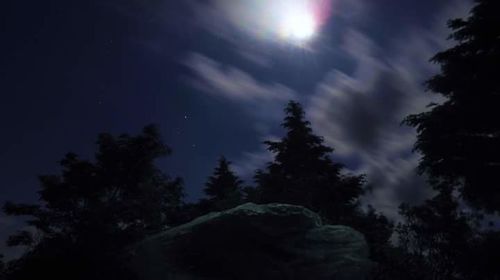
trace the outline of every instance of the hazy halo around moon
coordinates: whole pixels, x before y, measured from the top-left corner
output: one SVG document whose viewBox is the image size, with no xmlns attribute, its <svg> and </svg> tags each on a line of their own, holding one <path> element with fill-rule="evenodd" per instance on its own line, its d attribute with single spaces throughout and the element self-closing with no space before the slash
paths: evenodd
<svg viewBox="0 0 500 280">
<path fill-rule="evenodd" d="M 238 29 L 259 39 L 282 43 L 287 43 L 295 45 L 304 45 L 313 38 L 320 30 L 321 25 L 325 23 L 325 11 L 329 10 L 331 0 L 216 0 L 217 5 L 233 25 L 235 25 Z"/>
</svg>

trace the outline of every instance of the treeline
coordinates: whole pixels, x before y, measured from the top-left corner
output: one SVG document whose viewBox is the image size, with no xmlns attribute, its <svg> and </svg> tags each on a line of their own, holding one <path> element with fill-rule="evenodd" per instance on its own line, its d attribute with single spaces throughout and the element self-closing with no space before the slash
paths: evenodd
<svg viewBox="0 0 500 280">
<path fill-rule="evenodd" d="M 36 277 L 85 279 L 92 278 L 105 279 L 110 277 L 133 278 L 132 272 L 127 269 L 124 251 L 127 246 L 163 229 L 183 223 L 207 213 L 232 208 L 246 202 L 265 203 L 278 202 L 305 206 L 317 212 L 329 223 L 350 225 L 365 233 L 370 243 L 374 260 L 380 259 L 383 247 L 389 245 L 393 225 L 383 216 L 372 209 L 367 213 L 362 211 L 359 201 L 362 194 L 366 191 L 364 177 L 344 174 L 342 165 L 331 160 L 330 153 L 334 150 L 323 144 L 323 139 L 313 133 L 300 105 L 291 101 L 286 108 L 286 115 L 283 125 L 287 134 L 279 141 L 264 142 L 275 157 L 264 169 L 255 171 L 255 186 L 248 187 L 230 170 L 230 162 L 221 156 L 213 175 L 208 178 L 204 190 L 206 197 L 197 203 L 185 203 L 181 178 L 171 178 L 156 167 L 155 162 L 158 158 L 170 154 L 170 150 L 162 141 L 157 129 L 153 126 L 146 126 L 140 134 L 135 136 L 123 135 L 117 137 L 107 134 L 100 134 L 97 143 L 98 150 L 93 161 L 84 160 L 73 154 L 69 154 L 60 162 L 62 169 L 61 175 L 41 176 L 40 204 L 30 205 L 6 203 L 3 209 L 7 215 L 27 216 L 30 229 L 20 231 L 8 238 L 8 246 L 24 246 L 29 248 L 20 259 L 10 262 L 5 270 L 7 279 L 32 279 Z"/>
<path fill-rule="evenodd" d="M 61 161 L 62 174 L 40 177 L 39 203 L 31 205 L 6 203 L 3 209 L 6 214 L 27 217 L 28 230 L 19 231 L 8 239 L 8 246 L 24 246 L 28 249 L 22 257 L 4 264 L 0 256 L 0 279 L 117 279 L 135 279 L 126 264 L 125 248 L 149 235 L 190 220 L 202 214 L 231 208 L 245 202 L 266 203 L 277 202 L 301 205 L 317 212 L 329 223 L 348 225 L 364 233 L 369 244 L 372 260 L 378 264 L 371 274 L 371 279 L 458 279 L 500 279 L 500 229 L 488 224 L 485 214 L 497 215 L 500 208 L 500 187 L 496 177 L 500 172 L 500 90 L 498 69 L 500 63 L 500 2 L 493 0 L 477 0 L 469 18 L 449 21 L 456 46 L 437 54 L 432 60 L 441 66 L 441 72 L 428 82 L 428 90 L 445 97 L 444 103 L 431 105 L 428 112 L 407 117 L 405 123 L 417 128 L 418 136 L 415 149 L 422 154 L 419 170 L 428 177 L 436 195 L 421 205 L 400 205 L 402 221 L 396 225 L 372 207 L 362 207 L 360 200 L 368 190 L 364 175 L 347 174 L 342 164 L 332 160 L 333 149 L 325 144 L 322 138 L 314 134 L 300 104 L 291 101 L 286 107 L 283 125 L 285 133 L 280 140 L 264 142 L 274 157 L 263 169 L 255 171 L 254 186 L 246 186 L 231 169 L 230 162 L 222 156 L 204 188 L 205 198 L 196 203 L 185 203 L 182 179 L 169 176 L 155 166 L 156 160 L 171 153 L 154 126 L 147 126 L 136 136 L 101 134 L 98 139 L 95 159 L 91 161 L 80 159 L 77 155 L 69 154 Z"/>
</svg>

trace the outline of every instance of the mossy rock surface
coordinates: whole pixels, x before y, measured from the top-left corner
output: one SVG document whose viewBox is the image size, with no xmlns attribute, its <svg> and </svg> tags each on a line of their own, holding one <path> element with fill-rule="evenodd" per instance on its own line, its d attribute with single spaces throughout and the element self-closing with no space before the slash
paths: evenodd
<svg viewBox="0 0 500 280">
<path fill-rule="evenodd" d="M 260 205 L 248 203 L 226 211 L 211 213 L 200 217 L 186 224 L 170 229 L 146 239 L 132 248 L 132 265 L 141 280 L 185 280 L 220 279 L 313 279 L 360 280 L 365 278 L 372 264 L 368 258 L 368 247 L 362 234 L 348 227 L 343 226 L 323 225 L 319 216 L 313 212 L 303 207 L 283 204 L 272 204 Z"/>
</svg>

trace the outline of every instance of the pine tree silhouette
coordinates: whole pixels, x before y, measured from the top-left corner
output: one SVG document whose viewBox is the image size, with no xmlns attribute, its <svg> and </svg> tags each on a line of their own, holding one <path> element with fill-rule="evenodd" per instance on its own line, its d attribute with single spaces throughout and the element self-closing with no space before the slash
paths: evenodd
<svg viewBox="0 0 500 280">
<path fill-rule="evenodd" d="M 419 166 L 420 172 L 428 175 L 431 184 L 437 192 L 436 196 L 419 206 L 402 205 L 400 212 L 404 220 L 397 228 L 399 243 L 406 252 L 410 263 L 419 263 L 419 269 L 430 272 L 427 276 L 419 279 L 500 279 L 499 263 L 493 264 L 490 259 L 499 259 L 500 232 L 496 229 L 486 229 L 481 215 L 476 215 L 484 210 L 491 212 L 500 211 L 500 189 L 497 177 L 500 170 L 500 112 L 498 108 L 500 100 L 499 72 L 496 70 L 500 64 L 500 2 L 495 0 L 475 0 L 475 5 L 467 19 L 456 19 L 449 21 L 449 27 L 454 31 L 449 37 L 457 43 L 454 47 L 436 54 L 431 60 L 441 66 L 441 72 L 427 82 L 428 89 L 446 99 L 440 104 L 431 104 L 429 111 L 407 117 L 405 123 L 417 128 L 418 135 L 415 147 L 423 156 Z"/>
<path fill-rule="evenodd" d="M 243 182 L 236 176 L 230 168 L 230 162 L 225 159 L 225 157 L 221 157 L 218 162 L 218 165 L 215 169 L 213 175 L 209 177 L 206 183 L 204 191 L 208 198 L 206 202 L 210 211 L 218 211 L 228 209 L 239 205 L 242 201 L 242 193 L 241 186 Z"/>
<path fill-rule="evenodd" d="M 433 104 L 430 111 L 408 117 L 405 122 L 417 128 L 418 138 L 415 148 L 422 153 L 423 157 L 420 163 L 420 171 L 428 174 L 438 190 L 441 186 L 457 186 L 464 198 L 475 206 L 490 211 L 500 210 L 500 185 L 497 177 L 500 172 L 500 112 L 500 90 L 498 65 L 500 65 L 500 16 L 500 2 L 496 0 L 476 0 L 470 18 L 450 20 L 449 27 L 454 30 L 450 38 L 456 41 L 457 45 L 434 56 L 432 61 L 441 66 L 441 73 L 433 77 L 427 84 L 429 90 L 446 98 L 443 104 Z"/>
<path fill-rule="evenodd" d="M 268 163 L 267 170 L 257 170 L 255 177 L 258 186 L 254 195 L 259 202 L 278 202 L 302 205 L 318 212 L 332 221 L 338 222 L 353 216 L 357 209 L 359 196 L 363 193 L 363 176 L 341 175 L 342 165 L 332 161 L 329 154 L 334 150 L 325 145 L 323 139 L 313 133 L 309 123 L 305 118 L 304 111 L 299 103 L 292 101 L 285 108 L 286 116 L 282 125 L 287 131 L 285 136 L 279 141 L 266 141 L 269 151 L 275 155 L 273 162 Z"/>
</svg>

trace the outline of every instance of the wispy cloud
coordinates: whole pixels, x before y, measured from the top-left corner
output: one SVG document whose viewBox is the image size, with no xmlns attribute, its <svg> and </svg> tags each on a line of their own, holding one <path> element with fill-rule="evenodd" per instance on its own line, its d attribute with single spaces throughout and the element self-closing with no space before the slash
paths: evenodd
<svg viewBox="0 0 500 280">
<path fill-rule="evenodd" d="M 296 93 L 291 89 L 279 83 L 267 84 L 258 81 L 248 73 L 235 67 L 222 64 L 208 57 L 198 53 L 192 53 L 184 64 L 189 67 L 194 73 L 196 78 L 192 83 L 199 89 L 209 93 L 236 101 L 253 102 L 280 101 L 284 101 L 296 98 Z"/>
<path fill-rule="evenodd" d="M 299 100 L 299 95 L 292 89 L 279 83 L 267 83 L 259 81 L 250 74 L 240 69 L 230 65 L 225 65 L 200 53 L 191 53 L 184 63 L 192 72 L 192 76 L 187 78 L 187 82 L 193 87 L 198 89 L 199 91 L 220 99 L 230 101 L 241 107 L 242 111 L 251 116 L 254 120 L 254 130 L 260 135 L 268 135 L 272 129 L 282 117 L 282 107 L 290 100 Z"/>
<path fill-rule="evenodd" d="M 251 180 L 252 176 L 253 177 L 255 170 L 264 168 L 266 163 L 271 161 L 273 157 L 272 153 L 265 149 L 263 146 L 261 150 L 253 152 L 244 152 L 239 158 L 234 161 L 233 168 L 236 173 L 243 178 L 247 180 Z"/>
</svg>

